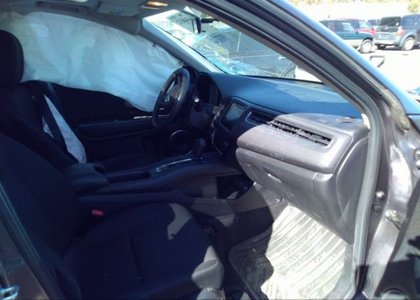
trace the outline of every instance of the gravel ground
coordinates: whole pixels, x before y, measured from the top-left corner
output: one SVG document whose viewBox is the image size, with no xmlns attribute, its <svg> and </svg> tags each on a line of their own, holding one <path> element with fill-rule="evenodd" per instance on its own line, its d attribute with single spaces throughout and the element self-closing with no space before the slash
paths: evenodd
<svg viewBox="0 0 420 300">
<path fill-rule="evenodd" d="M 381 71 L 401 88 L 407 90 L 415 88 L 420 86 L 420 49 L 416 48 L 410 51 L 403 51 L 393 48 L 389 47 L 384 50 L 375 50 L 369 54 L 364 54 L 365 57 L 369 58 L 370 55 L 385 55 L 385 62 L 380 68 Z"/>
</svg>

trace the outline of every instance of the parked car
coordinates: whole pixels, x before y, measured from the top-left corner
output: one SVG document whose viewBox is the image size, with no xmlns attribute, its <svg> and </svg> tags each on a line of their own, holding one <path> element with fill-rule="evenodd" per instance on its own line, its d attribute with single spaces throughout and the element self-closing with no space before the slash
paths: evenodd
<svg viewBox="0 0 420 300">
<path fill-rule="evenodd" d="M 360 32 L 364 32 L 369 33 L 373 35 L 375 34 L 375 29 L 370 24 L 365 21 L 361 19 L 354 19 L 348 18 L 350 19 L 341 19 L 342 21 L 346 21 L 351 23 L 354 29 Z"/>
<path fill-rule="evenodd" d="M 140 0 L 29 1 L 3 0 L 0 5 L 0 296 L 1 300 L 26 299 L 189 299 L 193 300 L 258 299 L 419 299 L 420 270 L 420 106 L 414 99 L 391 82 L 380 70 L 328 29 L 285 1 L 201 0 L 146 1 Z M 236 49 L 253 49 L 258 41 L 258 51 L 274 52 L 316 77 L 317 81 L 301 80 L 267 72 L 258 55 L 245 62 L 231 58 Z M 222 37 L 233 35 L 233 45 L 217 36 L 218 30 Z"/>
<path fill-rule="evenodd" d="M 352 21 L 346 20 L 336 19 L 338 20 L 324 20 L 320 21 L 321 23 L 335 33 L 340 37 L 347 43 L 353 47 L 358 49 L 362 53 L 370 53 L 372 49 L 373 45 L 373 34 L 368 31 L 366 33 L 365 31 L 356 29 L 352 24 Z M 353 20 L 353 23 L 359 24 L 358 20 Z"/>
<path fill-rule="evenodd" d="M 375 30 L 376 30 L 376 29 L 378 26 L 380 22 L 380 19 L 368 19 L 367 22 L 367 24 Z"/>
<path fill-rule="evenodd" d="M 384 49 L 388 46 L 394 46 L 407 51 L 412 50 L 415 46 L 420 44 L 420 14 L 412 14 L 414 15 L 394 16 L 386 17 L 382 18 L 377 29 L 375 36 L 375 45 L 380 49 Z"/>
</svg>

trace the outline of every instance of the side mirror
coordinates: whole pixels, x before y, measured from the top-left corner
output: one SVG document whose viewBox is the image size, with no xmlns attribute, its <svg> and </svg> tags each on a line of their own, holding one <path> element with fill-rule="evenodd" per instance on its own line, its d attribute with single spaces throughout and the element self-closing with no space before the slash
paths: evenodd
<svg viewBox="0 0 420 300">
<path fill-rule="evenodd" d="M 385 63 L 385 56 L 381 55 L 371 55 L 369 58 L 371 63 L 377 67 L 379 68 L 380 67 Z"/>
</svg>

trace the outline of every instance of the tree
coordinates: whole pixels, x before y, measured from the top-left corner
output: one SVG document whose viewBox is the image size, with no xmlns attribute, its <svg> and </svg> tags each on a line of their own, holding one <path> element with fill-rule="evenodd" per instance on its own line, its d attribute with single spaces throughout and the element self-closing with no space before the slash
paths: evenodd
<svg viewBox="0 0 420 300">
<path fill-rule="evenodd" d="M 411 13 L 416 13 L 420 12 L 420 0 L 409 0 L 408 7 L 408 11 Z"/>
</svg>

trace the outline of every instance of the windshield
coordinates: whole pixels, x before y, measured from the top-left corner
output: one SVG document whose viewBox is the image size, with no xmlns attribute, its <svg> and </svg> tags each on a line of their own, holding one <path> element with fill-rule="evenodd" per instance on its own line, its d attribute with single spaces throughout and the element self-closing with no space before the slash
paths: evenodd
<svg viewBox="0 0 420 300">
<path fill-rule="evenodd" d="M 296 65 L 292 62 L 258 41 L 220 21 L 214 19 L 199 12 L 187 9 L 186 11 L 178 11 L 174 10 L 149 17 L 146 20 L 167 32 L 200 54 L 225 73 L 232 74 L 257 76 L 287 78 L 295 78 Z M 201 25 L 201 31 L 197 30 Z"/>
<path fill-rule="evenodd" d="M 399 17 L 386 17 L 381 19 L 380 24 L 382 26 L 400 26 L 401 22 L 401 18 Z"/>
</svg>

